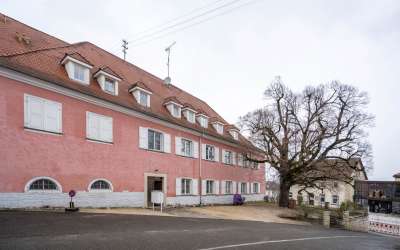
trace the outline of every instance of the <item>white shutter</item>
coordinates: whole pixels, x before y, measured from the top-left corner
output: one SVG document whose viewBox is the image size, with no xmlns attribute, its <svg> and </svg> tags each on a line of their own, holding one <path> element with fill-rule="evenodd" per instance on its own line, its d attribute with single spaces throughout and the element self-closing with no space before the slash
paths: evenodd
<svg viewBox="0 0 400 250">
<path fill-rule="evenodd" d="M 232 181 L 232 193 L 235 194 L 237 193 L 237 185 L 236 181 Z"/>
<path fill-rule="evenodd" d="M 110 117 L 101 116 L 97 117 L 100 118 L 100 138 L 102 141 L 111 142 L 113 141 L 113 119 Z"/>
<path fill-rule="evenodd" d="M 180 155 L 182 155 L 181 146 L 181 137 L 175 137 L 175 154 Z"/>
<path fill-rule="evenodd" d="M 56 102 L 50 101 L 45 101 L 44 104 L 44 129 L 50 131 L 57 132 L 61 132 L 61 104 Z"/>
<path fill-rule="evenodd" d="M 117 80 L 116 82 L 115 80 L 115 95 L 118 95 L 119 90 L 119 86 L 117 85 L 119 85 Z"/>
<path fill-rule="evenodd" d="M 236 165 L 236 154 L 237 156 L 236 152 L 232 152 L 232 159 L 233 157 L 232 164 L 235 165 Z"/>
<path fill-rule="evenodd" d="M 220 185 L 218 184 L 220 184 L 218 180 L 214 180 L 214 194 L 220 194 Z"/>
<path fill-rule="evenodd" d="M 171 153 L 171 138 L 170 134 L 163 133 L 165 134 L 163 134 L 164 140 L 164 152 L 169 153 Z"/>
<path fill-rule="evenodd" d="M 206 157 L 206 147 L 207 145 L 206 144 L 202 144 L 201 147 L 201 151 L 202 159 L 204 159 L 205 161 Z"/>
<path fill-rule="evenodd" d="M 222 149 L 221 154 L 221 161 L 222 163 L 226 163 L 225 158 L 225 151 L 226 150 Z"/>
<path fill-rule="evenodd" d="M 219 148 L 217 147 L 215 147 L 215 161 L 218 162 L 219 162 L 220 155 Z"/>
<path fill-rule="evenodd" d="M 202 195 L 206 195 L 206 180 L 202 180 L 202 186 L 201 184 L 202 193 L 201 191 Z"/>
<path fill-rule="evenodd" d="M 193 141 L 193 156 L 194 158 L 198 158 L 199 156 L 199 143 L 195 141 Z"/>
<path fill-rule="evenodd" d="M 253 183 L 250 183 L 250 193 L 254 193 L 254 190 Z"/>
<path fill-rule="evenodd" d="M 198 179 L 192 179 L 192 194 L 194 195 L 198 195 Z"/>
<path fill-rule="evenodd" d="M 176 196 L 181 195 L 181 178 L 176 178 Z"/>
<path fill-rule="evenodd" d="M 42 99 L 40 98 L 28 95 L 25 95 L 25 126 L 27 127 L 39 129 L 44 129 L 44 103 Z"/>
<path fill-rule="evenodd" d="M 225 194 L 226 188 L 226 181 L 221 181 L 221 192 L 219 193 L 224 194 Z"/>
<path fill-rule="evenodd" d="M 88 112 L 86 114 L 86 132 L 87 138 L 92 139 L 98 139 L 99 135 L 99 121 L 94 113 Z"/>
<path fill-rule="evenodd" d="M 148 147 L 148 128 L 143 127 L 139 127 L 139 147 L 145 149 L 149 148 Z"/>
<path fill-rule="evenodd" d="M 241 182 L 237 182 L 237 193 L 240 194 L 241 194 Z"/>
<path fill-rule="evenodd" d="M 250 193 L 250 184 L 248 181 L 246 185 L 247 187 L 247 193 Z"/>
<path fill-rule="evenodd" d="M 151 95 L 147 94 L 147 107 L 150 107 L 150 96 Z"/>
</svg>

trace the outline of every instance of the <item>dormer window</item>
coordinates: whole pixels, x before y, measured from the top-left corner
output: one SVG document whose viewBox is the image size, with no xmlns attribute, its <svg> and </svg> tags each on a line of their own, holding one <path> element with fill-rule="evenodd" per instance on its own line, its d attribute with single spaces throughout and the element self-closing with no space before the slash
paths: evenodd
<svg viewBox="0 0 400 250">
<path fill-rule="evenodd" d="M 191 123 L 195 123 L 196 122 L 195 115 L 198 112 L 193 109 L 195 108 L 192 108 L 189 104 L 185 104 L 185 106 L 182 110 L 185 117 L 186 117 L 187 121 Z"/>
<path fill-rule="evenodd" d="M 64 58 L 62 59 L 61 64 L 64 65 L 69 78 L 74 81 L 87 85 L 89 85 L 90 81 L 90 70 L 93 66 L 82 56 L 78 53 L 73 53 L 71 54 L 66 54 Z"/>
<path fill-rule="evenodd" d="M 177 118 L 181 118 L 181 114 L 183 105 L 177 100 L 178 99 L 174 97 L 170 97 L 165 99 L 164 105 L 165 105 L 167 109 L 173 117 Z"/>
<path fill-rule="evenodd" d="M 129 90 L 129 92 L 132 93 L 132 94 L 137 102 L 138 103 L 143 106 L 146 107 L 150 107 L 150 98 L 152 93 L 149 88 L 147 88 L 145 84 L 141 82 L 136 82 Z"/>
<path fill-rule="evenodd" d="M 236 128 L 234 129 L 230 129 L 229 132 L 234 139 L 237 140 L 239 139 L 239 132 Z"/>
<path fill-rule="evenodd" d="M 197 115 L 196 115 L 198 123 L 199 121 L 200 126 L 204 128 L 208 128 L 208 116 L 205 115 L 201 113 Z"/>
<path fill-rule="evenodd" d="M 218 133 L 222 135 L 223 133 L 223 124 L 221 122 L 215 121 L 216 122 L 212 122 L 212 124 L 214 128 L 217 132 Z"/>
<path fill-rule="evenodd" d="M 103 91 L 109 94 L 116 95 L 118 95 L 118 84 L 121 80 L 112 70 L 107 67 L 105 68 L 100 69 L 94 74 L 94 78 L 96 78 L 99 85 Z"/>
</svg>

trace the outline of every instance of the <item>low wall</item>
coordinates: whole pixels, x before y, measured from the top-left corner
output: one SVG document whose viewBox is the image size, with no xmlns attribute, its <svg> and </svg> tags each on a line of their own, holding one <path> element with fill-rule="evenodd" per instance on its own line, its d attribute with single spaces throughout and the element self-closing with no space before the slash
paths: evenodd
<svg viewBox="0 0 400 250">
<path fill-rule="evenodd" d="M 400 236 L 400 217 L 388 214 L 377 214 L 371 213 L 368 215 L 369 229 L 371 231 L 393 235 Z"/>
<path fill-rule="evenodd" d="M 55 192 L 28 192 L 24 193 L 0 193 L 0 208 L 29 208 L 52 207 L 65 207 L 69 206 L 70 198 L 67 193 Z M 144 192 L 77 192 L 77 193 L 73 200 L 76 207 L 144 207 Z M 177 206 L 185 206 L 200 205 L 200 196 L 193 196 L 186 196 L 166 197 L 166 205 Z M 233 200 L 233 195 L 207 195 L 201 197 L 202 204 L 232 204 Z M 246 198 L 246 202 L 251 201 L 259 201 L 263 200 L 264 194 L 252 194 L 250 195 L 242 195 Z"/>
</svg>

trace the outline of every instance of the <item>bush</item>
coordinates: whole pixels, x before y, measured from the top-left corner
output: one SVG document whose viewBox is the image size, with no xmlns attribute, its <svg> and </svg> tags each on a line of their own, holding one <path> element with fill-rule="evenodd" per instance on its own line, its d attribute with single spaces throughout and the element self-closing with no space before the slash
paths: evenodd
<svg viewBox="0 0 400 250">
<path fill-rule="evenodd" d="M 340 206 L 340 209 L 339 209 L 342 214 L 345 211 L 351 211 L 357 209 L 356 204 L 354 202 L 348 201 L 344 201 L 346 202 L 342 202 Z"/>
</svg>

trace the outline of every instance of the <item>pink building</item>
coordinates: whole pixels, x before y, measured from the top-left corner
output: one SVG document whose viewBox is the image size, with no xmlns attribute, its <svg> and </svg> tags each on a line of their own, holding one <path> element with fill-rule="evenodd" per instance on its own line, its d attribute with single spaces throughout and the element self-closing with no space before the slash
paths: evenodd
<svg viewBox="0 0 400 250">
<path fill-rule="evenodd" d="M 243 137 L 235 126 L 229 124 L 203 101 L 176 87 L 88 42 L 70 44 L 34 29 L 0 13 L 0 116 L 0 207 L 21 207 L 66 206 L 69 200 L 68 194 L 69 190 L 77 190 L 76 205 L 82 207 L 143 207 L 149 204 L 149 195 L 152 190 L 160 190 L 165 194 L 167 205 L 190 205 L 202 203 L 230 203 L 234 193 L 241 193 L 248 200 L 262 200 L 265 187 L 264 166 L 243 160 L 245 154 L 251 153 L 257 156 L 258 150 Z"/>
</svg>

